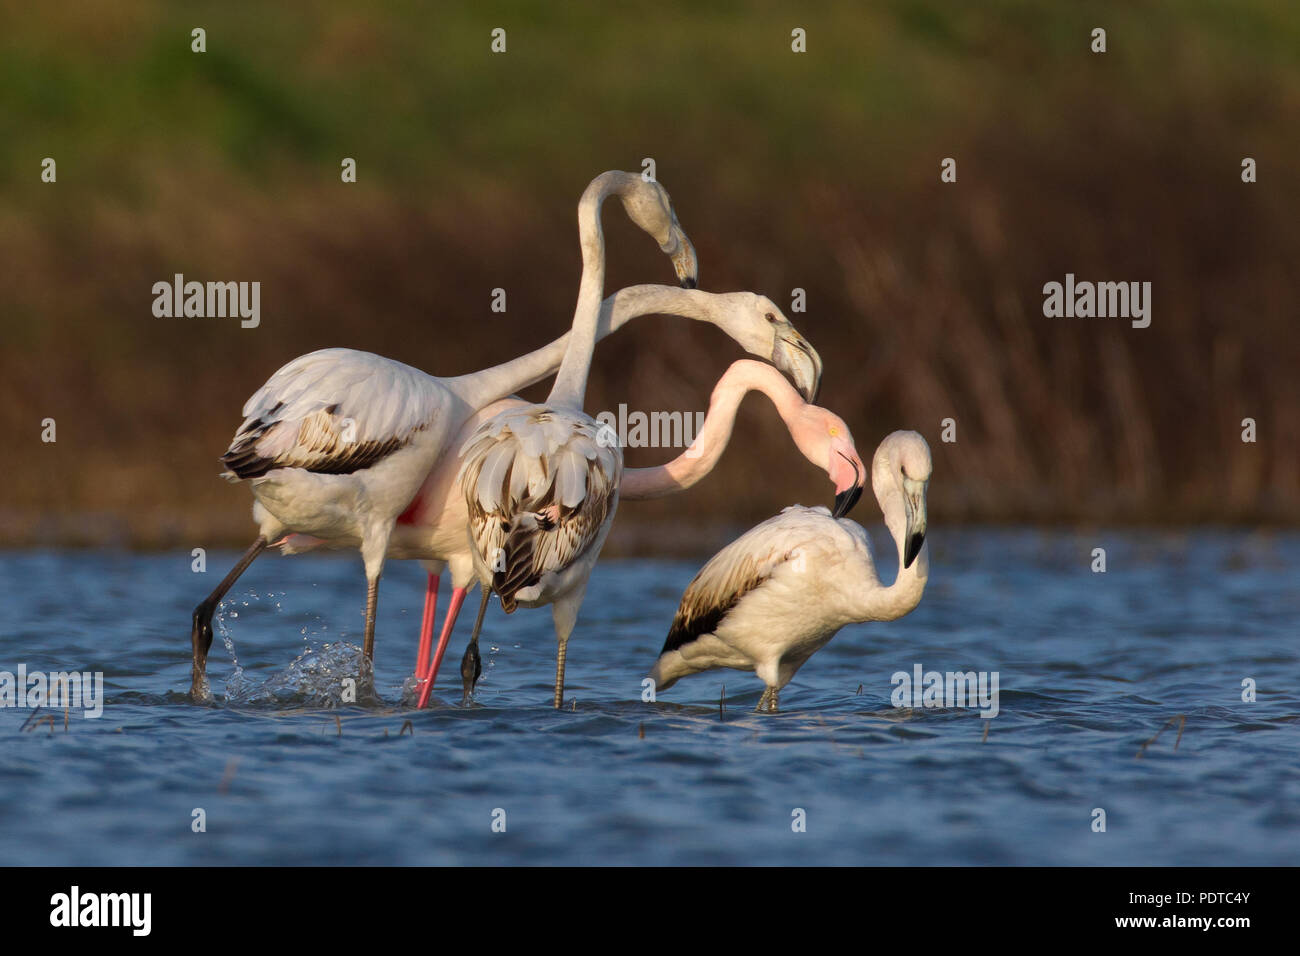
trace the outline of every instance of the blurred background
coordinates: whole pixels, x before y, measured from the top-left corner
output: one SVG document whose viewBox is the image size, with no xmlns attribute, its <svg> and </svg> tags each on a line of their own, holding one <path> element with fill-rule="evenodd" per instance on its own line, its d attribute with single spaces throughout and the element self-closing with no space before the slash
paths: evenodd
<svg viewBox="0 0 1300 956">
<path fill-rule="evenodd" d="M 7 437 L 0 491 L 0 545 L 243 546 L 251 539 L 250 494 L 216 478 L 246 397 L 294 355 L 333 345 L 375 351 L 442 376 L 477 370 L 543 344 L 568 329 L 580 271 L 574 206 L 587 181 L 606 168 L 637 170 L 651 156 L 700 255 L 702 289 L 766 293 L 817 346 L 827 366 L 821 401 L 849 421 L 864 458 L 896 427 L 922 431 L 935 453 L 930 526 L 970 522 L 1074 524 L 1296 523 L 1300 518 L 1300 337 L 1295 330 L 1300 252 L 1300 4 L 1257 0 L 1071 4 L 926 0 L 830 4 L 796 15 L 783 4 L 660 3 L 621 11 L 501 2 L 460 10 L 413 1 L 372 8 L 334 0 L 280 6 L 204 3 L 0 4 L 0 422 Z M 622 507 L 608 552 L 696 553 L 789 503 L 829 503 L 826 478 L 796 453 L 770 405 L 752 395 L 716 474 L 685 496 Z M 587 409 L 699 410 L 739 349 L 711 326 L 662 317 L 643 319 L 598 347 Z M 1151 281 L 1152 326 L 1139 331 L 1120 319 L 1045 319 L 1042 286 L 1070 272 L 1082 280 Z M 179 272 L 194 280 L 261 281 L 261 327 L 245 330 L 233 319 L 155 318 L 151 286 Z M 613 205 L 606 212 L 610 291 L 634 282 L 671 282 L 671 268 Z M 631 449 L 630 466 L 664 461 L 677 450 Z M 342 158 L 356 158 L 358 183 L 340 182 Z M 57 159 L 57 184 L 40 181 L 42 158 Z M 1091 29 L 1107 29 L 1107 53 L 1091 53 Z M 957 159 L 957 183 L 939 182 L 944 157 Z M 1259 183 L 1241 182 L 1242 158 L 1256 159 Z M 1242 418 L 1257 420 L 1258 442 L 1241 442 Z M 190 52 L 192 28 L 205 28 L 207 53 Z M 507 53 L 490 52 L 494 27 L 507 30 Z M 490 311 L 493 288 L 507 290 L 508 312 Z M 41 442 L 42 419 L 57 420 L 57 443 Z M 807 53 L 791 53 L 793 28 L 806 30 Z M 940 442 L 942 419 L 956 420 L 956 443 Z M 807 312 L 790 311 L 793 288 L 806 290 Z M 856 518 L 879 523 L 869 502 Z"/>
</svg>

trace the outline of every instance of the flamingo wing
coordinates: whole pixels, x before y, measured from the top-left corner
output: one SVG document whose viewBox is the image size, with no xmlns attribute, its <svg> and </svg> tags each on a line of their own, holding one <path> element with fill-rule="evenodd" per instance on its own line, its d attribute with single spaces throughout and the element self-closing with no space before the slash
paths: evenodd
<svg viewBox="0 0 1300 956">
<path fill-rule="evenodd" d="M 223 476 L 234 480 L 258 477 L 276 468 L 301 468 L 322 474 L 346 474 L 367 468 L 408 444 L 443 411 L 446 397 L 437 380 L 415 368 L 366 352 L 336 348 L 317 351 L 297 358 L 274 373 L 243 406 L 244 420 L 222 460 L 228 470 Z"/>
<path fill-rule="evenodd" d="M 660 655 L 677 649 L 703 635 L 715 632 L 727 616 L 746 595 L 763 587 L 784 569 L 807 570 L 853 544 L 841 538 L 850 534 L 825 508 L 794 505 L 754 527 L 721 550 L 702 567 L 686 588 Z"/>
</svg>

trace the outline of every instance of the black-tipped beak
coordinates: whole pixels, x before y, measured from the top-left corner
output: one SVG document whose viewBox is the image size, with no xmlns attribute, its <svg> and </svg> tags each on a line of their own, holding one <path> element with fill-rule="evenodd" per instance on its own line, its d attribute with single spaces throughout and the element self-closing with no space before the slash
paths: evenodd
<svg viewBox="0 0 1300 956">
<path fill-rule="evenodd" d="M 843 458 L 850 463 L 854 470 L 855 477 L 852 486 L 836 495 L 833 516 L 838 519 L 848 514 L 858 501 L 862 493 L 862 474 L 857 462 L 851 459 L 842 452 L 836 452 Z"/>
<path fill-rule="evenodd" d="M 910 568 L 920 551 L 923 544 L 925 535 L 924 532 L 914 534 L 909 538 L 905 549 L 904 562 L 904 568 Z"/>
<path fill-rule="evenodd" d="M 862 487 L 856 484 L 835 496 L 834 503 L 833 517 L 838 519 L 847 515 L 856 504 L 862 493 Z"/>
<path fill-rule="evenodd" d="M 902 480 L 906 518 L 906 525 L 904 531 L 905 542 L 902 558 L 902 569 L 909 569 L 917 558 L 922 549 L 927 529 L 927 517 L 925 497 L 925 481 L 908 479 L 904 473 Z"/>
<path fill-rule="evenodd" d="M 695 289 L 698 284 L 698 262 L 693 245 L 678 224 L 674 213 L 671 231 L 667 242 L 661 245 L 661 249 L 670 256 L 676 276 L 682 289 Z"/>
</svg>

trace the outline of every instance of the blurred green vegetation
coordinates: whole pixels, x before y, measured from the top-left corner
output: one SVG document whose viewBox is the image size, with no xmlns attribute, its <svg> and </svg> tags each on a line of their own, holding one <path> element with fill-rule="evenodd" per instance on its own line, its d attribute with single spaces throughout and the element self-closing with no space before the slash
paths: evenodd
<svg viewBox="0 0 1300 956">
<path fill-rule="evenodd" d="M 573 206 L 591 176 L 652 157 L 700 254 L 704 289 L 754 289 L 787 306 L 794 286 L 808 290 L 808 313 L 792 315 L 828 363 L 822 401 L 850 421 L 864 456 L 893 427 L 917 428 L 934 448 L 933 521 L 1300 521 L 1300 337 L 1295 333 L 1300 197 L 1300 4 L 1259 0 L 1073 4 L 920 0 L 816 5 L 666 2 L 640 8 L 503 2 L 459 7 L 410 2 L 361 7 L 331 0 L 280 6 L 220 3 L 25 4 L 0 2 L 0 419 L 12 441 L 0 501 L 0 542 L 239 543 L 249 535 L 248 494 L 214 478 L 245 398 L 284 361 L 311 349 L 339 344 L 379 352 L 443 375 L 479 369 L 549 340 L 569 325 L 579 270 Z M 751 398 L 719 473 L 685 497 L 624 508 L 614 543 L 690 548 L 691 527 L 745 524 L 793 501 L 826 500 L 825 480 L 794 452 L 770 409 Z M 601 345 L 589 408 L 703 409 L 713 382 L 738 351 L 713 329 L 657 317 Z M 262 324 L 153 318 L 151 284 L 177 272 L 192 278 L 262 281 Z M 1153 326 L 1139 331 L 1118 320 L 1043 318 L 1041 286 L 1069 272 L 1082 279 L 1153 282 Z M 671 279 L 651 245 L 609 212 L 610 286 Z M 492 288 L 508 289 L 508 314 L 489 313 Z M 339 182 L 342 157 L 357 158 L 359 183 Z M 957 158 L 958 183 L 939 183 L 939 161 Z M 1258 160 L 1260 182 L 1240 182 L 1241 157 Z M 939 421 L 957 419 L 958 442 L 939 443 Z M 1240 420 L 1258 420 L 1259 443 L 1240 442 Z M 58 421 L 58 443 L 39 443 L 41 419 Z M 44 156 L 58 160 L 58 184 L 39 181 Z M 1107 29 L 1108 52 L 1090 53 L 1090 30 Z M 807 54 L 790 52 L 791 28 L 807 30 Z M 507 30 L 507 53 L 489 51 L 492 28 Z M 631 465 L 662 461 L 664 451 L 631 451 Z M 206 29 L 207 53 L 190 52 L 192 28 Z"/>
</svg>

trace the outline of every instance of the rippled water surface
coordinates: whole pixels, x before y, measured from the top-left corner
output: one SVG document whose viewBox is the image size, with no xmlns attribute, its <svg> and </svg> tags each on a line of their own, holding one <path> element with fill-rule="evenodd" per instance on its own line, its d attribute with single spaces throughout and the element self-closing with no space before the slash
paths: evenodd
<svg viewBox="0 0 1300 956">
<path fill-rule="evenodd" d="M 416 564 L 391 564 L 382 586 L 374 694 L 341 704 L 341 678 L 355 672 L 365 588 L 355 556 L 263 557 L 235 587 L 223 608 L 210 666 L 215 705 L 189 704 L 189 614 L 236 556 L 209 554 L 207 575 L 191 572 L 189 555 L 56 552 L 0 554 L 0 671 L 102 670 L 106 701 L 101 719 L 0 709 L 0 864 L 449 864 L 1294 864 L 1300 861 L 1300 536 L 1256 533 L 1069 534 L 935 529 L 930 586 L 918 610 L 900 622 L 847 627 L 795 677 L 774 716 L 752 714 L 761 686 L 754 675 L 722 670 L 687 679 L 645 704 L 640 686 L 697 562 L 607 561 L 597 570 L 570 650 L 566 710 L 549 707 L 554 642 L 547 611 L 489 612 L 483 645 L 485 672 L 475 703 L 461 707 L 457 664 L 475 609 L 468 603 L 429 711 L 415 712 L 403 684 L 413 666 L 424 579 Z M 998 671 L 1001 712 L 989 722 L 970 709 L 895 710 L 890 703 L 892 673 L 924 669 Z M 1107 548 L 1107 574 L 1090 572 L 1092 548 Z M 1106 810 L 1106 833 L 1093 832 L 1094 808 Z M 1245 678 L 1257 684 L 1257 701 L 1242 702 Z M 191 829 L 201 807 L 207 832 Z"/>
</svg>

